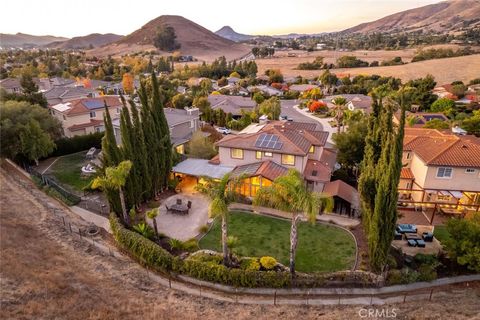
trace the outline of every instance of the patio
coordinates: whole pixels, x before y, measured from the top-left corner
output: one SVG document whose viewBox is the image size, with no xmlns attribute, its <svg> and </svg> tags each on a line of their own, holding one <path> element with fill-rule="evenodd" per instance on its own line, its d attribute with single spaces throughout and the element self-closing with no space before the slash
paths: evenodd
<svg viewBox="0 0 480 320">
<path fill-rule="evenodd" d="M 159 214 L 156 219 L 159 233 L 163 233 L 169 237 L 184 241 L 188 240 L 195 237 L 199 234 L 199 228 L 208 223 L 208 211 L 209 201 L 207 197 L 198 193 L 179 193 L 162 201 L 159 210 Z M 171 211 L 167 212 L 166 206 L 170 207 L 177 203 L 177 199 L 181 199 L 182 203 L 186 204 L 191 200 L 191 207 L 187 214 L 172 213 Z M 153 226 L 153 222 L 147 222 Z"/>
</svg>

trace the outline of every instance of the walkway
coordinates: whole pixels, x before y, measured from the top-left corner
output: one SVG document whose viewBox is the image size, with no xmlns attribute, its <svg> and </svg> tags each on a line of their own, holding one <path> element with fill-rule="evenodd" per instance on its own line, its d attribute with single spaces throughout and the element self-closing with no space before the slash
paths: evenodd
<svg viewBox="0 0 480 320">
<path fill-rule="evenodd" d="M 162 202 L 159 208 L 159 214 L 156 219 L 159 233 L 163 233 L 169 237 L 183 241 L 185 241 L 195 237 L 200 233 L 199 228 L 204 225 L 206 225 L 209 219 L 208 214 L 209 201 L 206 196 L 198 193 L 181 193 L 170 197 L 163 201 Z M 192 206 L 188 214 L 183 215 L 172 213 L 168 213 L 164 205 L 170 206 L 176 203 L 176 199 L 182 199 L 183 203 L 192 202 Z M 152 221 L 148 221 L 148 223 L 153 225 Z"/>
<path fill-rule="evenodd" d="M 102 228 L 111 233 L 110 224 L 108 219 L 107 218 L 94 213 L 77 206 L 73 206 L 69 209 L 82 218 L 86 221 L 96 225 L 97 226 Z"/>
</svg>

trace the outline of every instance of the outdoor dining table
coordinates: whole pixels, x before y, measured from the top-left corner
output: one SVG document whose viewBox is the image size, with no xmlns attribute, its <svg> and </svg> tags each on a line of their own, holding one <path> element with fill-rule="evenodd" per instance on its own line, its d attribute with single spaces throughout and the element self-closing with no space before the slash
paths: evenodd
<svg viewBox="0 0 480 320">
<path fill-rule="evenodd" d="M 173 204 L 169 209 L 169 210 L 180 213 L 185 214 L 187 214 L 189 210 L 188 206 L 184 204 Z"/>
</svg>

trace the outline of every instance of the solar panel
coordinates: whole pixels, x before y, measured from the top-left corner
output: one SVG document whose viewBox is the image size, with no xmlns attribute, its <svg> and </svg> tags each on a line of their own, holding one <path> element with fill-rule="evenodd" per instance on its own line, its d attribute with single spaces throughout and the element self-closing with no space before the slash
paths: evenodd
<svg viewBox="0 0 480 320">
<path fill-rule="evenodd" d="M 255 147 L 271 149 L 275 149 L 277 150 L 282 148 L 283 143 L 279 141 L 279 137 L 275 135 L 271 134 L 261 134 L 257 139 L 255 143 Z"/>
<path fill-rule="evenodd" d="M 83 104 L 90 110 L 94 109 L 98 109 L 104 107 L 104 102 L 100 100 L 88 100 L 83 102 Z"/>
<path fill-rule="evenodd" d="M 261 145 L 265 139 L 266 135 L 267 134 L 261 134 L 257 139 L 255 143 L 256 148 L 257 147 L 261 147 Z"/>
</svg>

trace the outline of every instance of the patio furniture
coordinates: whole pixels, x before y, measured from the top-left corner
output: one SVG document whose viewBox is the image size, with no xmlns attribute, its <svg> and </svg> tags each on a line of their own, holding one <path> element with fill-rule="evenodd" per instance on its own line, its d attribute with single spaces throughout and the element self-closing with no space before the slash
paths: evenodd
<svg viewBox="0 0 480 320">
<path fill-rule="evenodd" d="M 176 199 L 176 203 L 177 205 L 181 205 L 182 203 L 182 199 Z"/>
<path fill-rule="evenodd" d="M 169 208 L 166 204 L 165 207 L 167 211 L 167 213 L 171 210 Z"/>
<path fill-rule="evenodd" d="M 416 225 L 410 224 L 398 224 L 396 228 L 396 230 L 400 233 L 416 233 L 417 231 Z"/>
<path fill-rule="evenodd" d="M 423 240 L 426 242 L 432 242 L 433 240 L 433 233 L 429 232 L 423 232 L 422 235 Z"/>
<path fill-rule="evenodd" d="M 192 201 L 188 201 L 187 204 L 188 209 L 191 209 L 192 203 Z"/>
<path fill-rule="evenodd" d="M 409 240 L 413 240 L 415 241 L 421 239 L 416 233 L 412 234 L 414 233 L 405 233 L 404 235 L 406 240 L 408 241 Z"/>
<path fill-rule="evenodd" d="M 412 247 L 416 247 L 417 245 L 417 241 L 410 239 L 411 240 L 407 240 L 408 246 Z"/>
<path fill-rule="evenodd" d="M 394 240 L 402 240 L 402 234 L 397 231 L 395 231 L 394 234 Z"/>
<path fill-rule="evenodd" d="M 170 207 L 170 211 L 174 212 L 172 213 L 184 214 L 188 214 L 189 210 L 189 209 L 186 205 L 176 203 L 178 204 L 175 204 Z"/>
<path fill-rule="evenodd" d="M 95 151 L 96 153 L 96 149 L 97 148 L 94 147 L 90 148 L 86 155 L 86 159 L 93 159 L 94 157 Z"/>
<path fill-rule="evenodd" d="M 417 239 L 416 241 L 417 247 L 424 248 L 425 248 L 426 244 L 424 240 L 420 239 Z"/>
</svg>

